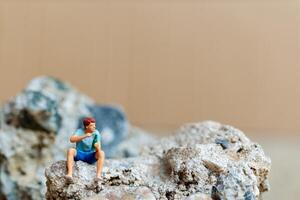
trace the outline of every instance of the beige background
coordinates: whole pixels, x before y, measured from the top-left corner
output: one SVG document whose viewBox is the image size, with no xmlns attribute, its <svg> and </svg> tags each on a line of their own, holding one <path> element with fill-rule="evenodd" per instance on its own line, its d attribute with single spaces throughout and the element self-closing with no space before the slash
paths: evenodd
<svg viewBox="0 0 300 200">
<path fill-rule="evenodd" d="M 9 0 L 0 2 L 0 99 L 2 103 L 15 95 L 34 77 L 40 75 L 51 75 L 67 81 L 100 103 L 115 103 L 123 105 L 132 123 L 147 127 L 176 127 L 186 122 L 210 119 L 233 125 L 247 131 L 263 131 L 267 133 L 284 132 L 297 133 L 300 129 L 300 114 L 299 110 L 300 94 L 300 2 L 295 0 L 193 0 L 118 0 L 105 1 L 87 0 Z"/>
<path fill-rule="evenodd" d="M 210 119 L 233 125 L 245 131 L 248 137 L 262 145 L 266 153 L 272 160 L 272 168 L 270 176 L 271 192 L 264 195 L 266 199 L 274 200 L 291 199 L 298 199 L 300 195 L 300 182 L 298 177 L 300 146 L 300 106 L 300 0 L 130 0 L 0 0 L 0 102 L 4 102 L 19 92 L 34 77 L 40 75 L 51 75 L 67 81 L 100 103 L 117 103 L 123 106 L 132 123 L 158 134 L 167 133 L 185 122 Z M 297 133 L 287 137 L 288 133 Z"/>
</svg>

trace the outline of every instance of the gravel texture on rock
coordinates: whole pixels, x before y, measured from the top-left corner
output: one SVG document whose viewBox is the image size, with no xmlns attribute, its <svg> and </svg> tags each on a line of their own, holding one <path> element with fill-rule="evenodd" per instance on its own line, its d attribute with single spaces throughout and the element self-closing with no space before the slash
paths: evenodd
<svg viewBox="0 0 300 200">
<path fill-rule="evenodd" d="M 63 177 L 66 173 L 66 161 L 61 161 L 54 163 L 47 168 L 45 172 L 47 183 L 47 188 L 46 199 L 91 199 L 95 198 L 104 199 L 169 199 L 215 199 L 238 199 L 249 200 L 260 199 L 262 193 L 269 190 L 268 175 L 271 165 L 271 161 L 264 153 L 262 148 L 257 144 L 251 141 L 239 130 L 233 127 L 210 121 L 206 121 L 201 123 L 194 123 L 186 124 L 176 131 L 174 135 L 157 140 L 153 143 L 143 147 L 141 152 L 138 156 L 130 158 L 114 159 L 106 159 L 103 170 L 102 180 L 98 182 L 94 181 L 96 167 L 79 161 L 74 165 L 74 183 L 68 185 Z M 116 197 L 109 195 L 113 190 Z"/>
</svg>

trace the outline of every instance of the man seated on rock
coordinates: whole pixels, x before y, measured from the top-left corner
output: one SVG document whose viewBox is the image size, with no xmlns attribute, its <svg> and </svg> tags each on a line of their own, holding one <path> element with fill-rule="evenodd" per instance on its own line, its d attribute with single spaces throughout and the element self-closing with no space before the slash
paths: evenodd
<svg viewBox="0 0 300 200">
<path fill-rule="evenodd" d="M 73 171 L 73 166 L 74 160 L 76 161 L 80 160 L 90 164 L 97 162 L 96 179 L 94 180 L 100 180 L 105 156 L 104 152 L 101 149 L 101 136 L 99 132 L 96 128 L 96 122 L 94 118 L 90 118 L 88 117 L 83 120 L 84 127 L 77 130 L 70 138 L 70 143 L 76 143 L 76 148 L 69 148 L 67 155 L 67 175 L 65 176 L 67 183 L 72 183 L 73 181 L 72 175 Z"/>
</svg>

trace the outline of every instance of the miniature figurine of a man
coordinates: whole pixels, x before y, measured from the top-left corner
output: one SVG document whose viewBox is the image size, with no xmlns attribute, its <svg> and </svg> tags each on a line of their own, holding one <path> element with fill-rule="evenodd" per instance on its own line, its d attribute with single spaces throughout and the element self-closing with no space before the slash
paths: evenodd
<svg viewBox="0 0 300 200">
<path fill-rule="evenodd" d="M 73 181 L 72 175 L 73 173 L 73 165 L 74 161 L 80 160 L 90 164 L 97 162 L 96 176 L 95 180 L 100 180 L 105 156 L 104 152 L 101 149 L 101 136 L 99 132 L 96 128 L 96 122 L 94 118 L 87 117 L 83 119 L 84 128 L 79 128 L 70 138 L 70 143 L 76 143 L 76 148 L 69 148 L 67 155 L 67 174 L 66 176 L 67 182 L 72 183 Z"/>
</svg>

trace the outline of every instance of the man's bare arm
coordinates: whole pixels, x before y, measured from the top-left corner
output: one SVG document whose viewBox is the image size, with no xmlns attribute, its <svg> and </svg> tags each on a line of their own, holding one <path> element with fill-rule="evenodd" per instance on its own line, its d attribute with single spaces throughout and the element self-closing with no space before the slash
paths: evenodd
<svg viewBox="0 0 300 200">
<path fill-rule="evenodd" d="M 98 142 L 94 144 L 94 146 L 98 152 L 99 151 L 101 150 L 101 146 L 100 142 Z"/>
<path fill-rule="evenodd" d="M 72 135 L 70 138 L 70 142 L 73 143 L 78 142 L 86 138 L 91 136 L 93 134 L 91 133 L 87 133 L 87 134 L 80 136 L 76 135 Z"/>
</svg>

